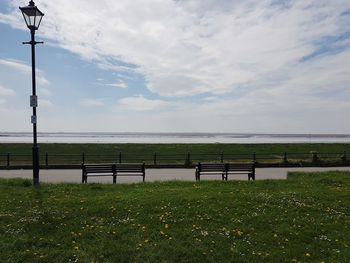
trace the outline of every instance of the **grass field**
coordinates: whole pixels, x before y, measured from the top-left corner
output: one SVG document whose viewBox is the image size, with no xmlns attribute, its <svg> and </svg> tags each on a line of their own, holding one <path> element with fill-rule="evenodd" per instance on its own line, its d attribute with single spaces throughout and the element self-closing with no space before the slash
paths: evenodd
<svg viewBox="0 0 350 263">
<path fill-rule="evenodd" d="M 318 152 L 321 159 L 335 161 L 339 161 L 344 151 L 350 152 L 350 144 L 40 144 L 41 164 L 45 163 L 45 154 L 47 151 L 50 164 L 79 164 L 82 160 L 82 153 L 85 152 L 85 162 L 119 162 L 119 153 L 121 153 L 123 162 L 145 162 L 150 164 L 154 164 L 154 154 L 156 153 L 157 163 L 161 164 L 174 163 L 183 164 L 188 157 L 187 155 L 189 151 L 192 164 L 201 161 L 220 161 L 222 152 L 224 161 L 230 161 L 235 160 L 242 161 L 251 161 L 253 152 L 256 153 L 257 162 L 270 162 L 274 163 L 282 161 L 284 152 L 287 152 L 289 161 L 296 162 L 301 160 L 310 161 L 312 157 L 311 152 Z M 7 153 L 11 153 L 11 163 L 16 164 L 20 163 L 31 164 L 31 144 L 0 144 L 0 165 L 7 165 Z"/>
<path fill-rule="evenodd" d="M 95 262 L 140 262 L 350 262 L 350 173 L 342 172 L 330 172 L 326 173 L 291 173 L 286 181 L 235 181 L 223 182 L 219 181 L 194 183 L 183 182 L 150 183 L 126 185 L 102 185 L 98 184 L 76 185 L 43 185 L 38 189 L 32 189 L 29 181 L 19 180 L 0 180 L 0 254 L 3 262 Z"/>
</svg>

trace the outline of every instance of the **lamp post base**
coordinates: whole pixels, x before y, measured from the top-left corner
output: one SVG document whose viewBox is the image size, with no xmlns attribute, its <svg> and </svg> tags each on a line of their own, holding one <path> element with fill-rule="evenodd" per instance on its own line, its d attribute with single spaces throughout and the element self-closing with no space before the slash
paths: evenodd
<svg viewBox="0 0 350 263">
<path fill-rule="evenodd" d="M 39 180 L 39 148 L 37 146 L 33 146 L 32 149 L 33 167 L 33 184 L 34 186 L 38 186 L 40 185 Z"/>
</svg>

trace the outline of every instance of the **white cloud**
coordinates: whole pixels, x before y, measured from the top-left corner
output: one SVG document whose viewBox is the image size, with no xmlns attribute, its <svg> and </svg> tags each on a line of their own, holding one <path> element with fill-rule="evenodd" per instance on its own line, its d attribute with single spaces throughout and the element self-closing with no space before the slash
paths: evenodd
<svg viewBox="0 0 350 263">
<path fill-rule="evenodd" d="M 113 87 L 117 88 L 121 88 L 123 89 L 127 88 L 127 87 L 126 83 L 120 80 L 121 81 L 119 81 L 116 83 L 108 84 L 104 84 L 104 85 Z"/>
<path fill-rule="evenodd" d="M 32 67 L 26 64 L 25 62 L 17 60 L 9 59 L 0 59 L 0 65 L 2 65 L 15 70 L 18 72 L 21 72 L 27 75 L 30 75 L 31 77 L 32 71 Z M 44 76 L 44 74 L 42 70 L 38 69 L 36 69 L 36 79 L 38 84 L 44 86 L 49 84 L 50 83 Z"/>
<path fill-rule="evenodd" d="M 170 106 L 168 102 L 160 100 L 153 100 L 147 99 L 140 95 L 139 96 L 123 98 L 118 101 L 119 108 L 134 111 L 145 111 L 158 110 L 166 108 L 168 106 Z"/>
<path fill-rule="evenodd" d="M 11 96 L 16 94 L 14 90 L 7 88 L 6 88 L 2 86 L 0 86 L 0 96 Z"/>
<path fill-rule="evenodd" d="M 200 0 L 182 1 L 166 0 L 162 1 L 156 0 L 115 1 L 111 0 L 96 1 L 76 0 L 72 3 L 64 0 L 51 1 L 43 0 L 39 5 L 46 14 L 39 32 L 47 38 L 53 40 L 60 46 L 90 61 L 94 61 L 103 68 L 119 71 L 134 71 L 144 74 L 148 89 L 163 96 L 188 96 L 207 92 L 217 94 L 230 92 L 243 85 L 249 85 L 266 80 L 270 75 L 287 71 L 292 67 L 297 68 L 300 59 L 314 52 L 319 48 L 318 44 L 324 37 L 341 35 L 346 32 L 349 22 L 349 15 L 341 15 L 350 8 L 348 0 L 335 0 L 330 4 L 328 0 L 305 0 L 276 2 L 269 0 L 233 1 Z M 18 0 L 9 1 L 18 19 L 8 15 L 0 15 L 0 20 L 18 26 L 18 20 L 22 19 L 18 14 Z"/>
<path fill-rule="evenodd" d="M 104 106 L 104 103 L 102 101 L 95 99 L 83 99 L 81 100 L 80 101 L 80 106 L 87 107 L 99 107 Z"/>
</svg>

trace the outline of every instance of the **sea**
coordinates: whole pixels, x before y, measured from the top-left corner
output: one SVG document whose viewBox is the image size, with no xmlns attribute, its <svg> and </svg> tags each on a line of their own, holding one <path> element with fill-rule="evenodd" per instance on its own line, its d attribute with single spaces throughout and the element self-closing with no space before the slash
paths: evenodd
<svg viewBox="0 0 350 263">
<path fill-rule="evenodd" d="M 94 143 L 107 144 L 118 143 L 161 144 L 180 143 L 178 144 L 207 143 L 211 144 L 220 143 L 232 143 L 251 144 L 274 143 L 350 143 L 350 134 L 270 134 L 248 133 L 156 133 L 126 132 L 114 133 L 108 132 L 38 132 L 38 143 Z M 34 135 L 30 132 L 0 132 L 0 143 L 32 143 Z"/>
</svg>

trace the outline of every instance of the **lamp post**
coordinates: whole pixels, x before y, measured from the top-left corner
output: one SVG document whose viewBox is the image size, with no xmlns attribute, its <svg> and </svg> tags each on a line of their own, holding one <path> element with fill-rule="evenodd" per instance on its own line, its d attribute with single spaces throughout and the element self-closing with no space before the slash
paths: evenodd
<svg viewBox="0 0 350 263">
<path fill-rule="evenodd" d="M 31 42 L 23 42 L 23 44 L 31 44 L 32 68 L 32 95 L 30 98 L 30 105 L 33 109 L 33 114 L 31 117 L 31 122 L 33 125 L 33 142 L 32 153 L 33 175 L 33 186 L 39 186 L 39 151 L 37 143 L 37 121 L 36 108 L 38 104 L 37 102 L 36 87 L 35 64 L 35 45 L 39 43 L 44 43 L 42 42 L 35 42 L 35 31 L 39 28 L 42 18 L 44 15 L 35 5 L 35 3 L 31 0 L 28 6 L 23 7 L 19 7 L 22 13 L 27 26 L 30 30 L 31 36 Z"/>
</svg>

